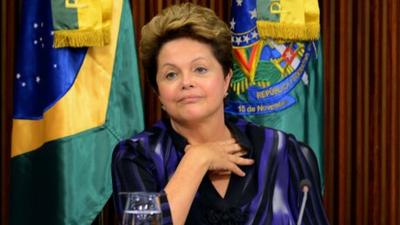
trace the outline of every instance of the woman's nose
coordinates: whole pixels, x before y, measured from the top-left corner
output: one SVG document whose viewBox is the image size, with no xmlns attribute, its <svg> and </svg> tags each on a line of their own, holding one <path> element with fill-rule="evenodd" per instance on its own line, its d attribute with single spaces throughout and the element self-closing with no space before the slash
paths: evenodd
<svg viewBox="0 0 400 225">
<path fill-rule="evenodd" d="M 193 77 L 189 74 L 191 73 L 187 73 L 183 75 L 182 78 L 182 89 L 184 89 L 193 88 L 194 86 Z"/>
</svg>

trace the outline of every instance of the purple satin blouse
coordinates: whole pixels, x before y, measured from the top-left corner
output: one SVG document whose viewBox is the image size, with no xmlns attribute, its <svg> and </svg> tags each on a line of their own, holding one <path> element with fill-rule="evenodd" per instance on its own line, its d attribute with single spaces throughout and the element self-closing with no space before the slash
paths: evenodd
<svg viewBox="0 0 400 225">
<path fill-rule="evenodd" d="M 224 199 L 220 196 L 211 183 L 207 176 L 204 177 L 197 192 L 185 224 L 202 225 L 252 225 L 287 225 L 296 224 L 303 195 L 299 187 L 300 180 L 307 179 L 312 183 L 308 198 L 302 224 L 317 225 L 328 224 L 322 201 L 318 168 L 315 156 L 311 149 L 296 140 L 293 136 L 274 129 L 262 127 L 239 119 L 227 118 L 226 123 L 234 137 L 241 146 L 247 150 L 247 157 L 256 160 L 253 165 L 240 168 L 247 174 L 244 178 L 232 174 Z M 161 200 L 162 204 L 163 224 L 172 224 L 168 200 L 163 190 L 183 156 L 185 147 L 188 143 L 186 139 L 173 130 L 168 119 L 157 123 L 152 127 L 133 137 L 119 143 L 114 150 L 112 162 L 112 171 L 114 198 L 117 213 L 121 216 L 123 212 L 123 204 L 118 192 L 137 191 L 160 192 L 162 196 Z"/>
</svg>

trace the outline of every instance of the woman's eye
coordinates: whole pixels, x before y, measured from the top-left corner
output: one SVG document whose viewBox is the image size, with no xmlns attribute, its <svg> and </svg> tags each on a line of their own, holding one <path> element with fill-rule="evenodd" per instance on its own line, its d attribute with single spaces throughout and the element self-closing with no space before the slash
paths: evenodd
<svg viewBox="0 0 400 225">
<path fill-rule="evenodd" d="M 166 79 L 170 80 L 174 80 L 172 79 L 176 78 L 177 74 L 174 72 L 169 72 L 165 75 Z"/>
<path fill-rule="evenodd" d="M 207 72 L 209 70 L 207 68 L 203 67 L 197 67 L 196 66 L 195 71 L 202 74 Z"/>
</svg>

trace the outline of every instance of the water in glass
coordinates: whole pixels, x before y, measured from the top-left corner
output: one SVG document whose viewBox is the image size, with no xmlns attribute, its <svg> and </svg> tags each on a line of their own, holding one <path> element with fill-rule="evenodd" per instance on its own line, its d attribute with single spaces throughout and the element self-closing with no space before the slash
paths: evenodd
<svg viewBox="0 0 400 225">
<path fill-rule="evenodd" d="M 162 217 L 159 197 L 160 196 L 156 193 L 134 192 L 132 193 L 123 193 L 126 197 L 126 201 L 125 208 L 122 221 L 122 225 L 162 225 Z"/>
</svg>

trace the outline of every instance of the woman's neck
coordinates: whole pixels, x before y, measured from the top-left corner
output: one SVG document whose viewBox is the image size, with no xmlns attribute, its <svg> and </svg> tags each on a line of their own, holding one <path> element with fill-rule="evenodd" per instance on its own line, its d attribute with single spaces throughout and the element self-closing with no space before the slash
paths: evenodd
<svg viewBox="0 0 400 225">
<path fill-rule="evenodd" d="M 227 140 L 232 137 L 229 130 L 225 124 L 224 116 L 223 114 L 220 118 L 213 117 L 215 118 L 209 118 L 204 121 L 198 122 L 184 122 L 182 123 L 171 119 L 171 124 L 174 130 L 186 138 L 190 144 L 196 144 L 210 142 Z"/>
</svg>

